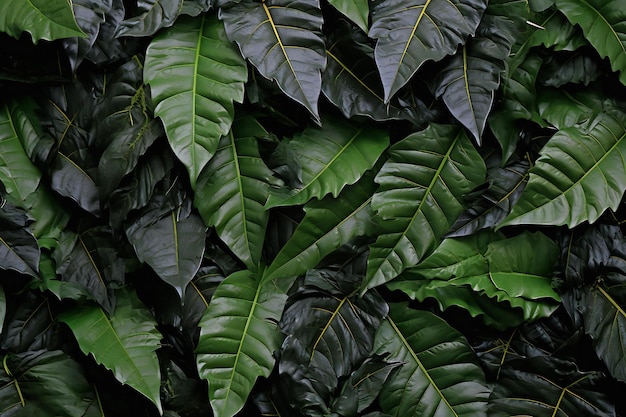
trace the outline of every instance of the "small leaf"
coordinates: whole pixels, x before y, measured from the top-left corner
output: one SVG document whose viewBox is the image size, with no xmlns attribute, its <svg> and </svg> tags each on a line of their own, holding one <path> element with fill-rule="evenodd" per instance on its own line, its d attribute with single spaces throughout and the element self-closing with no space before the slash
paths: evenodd
<svg viewBox="0 0 626 417">
<path fill-rule="evenodd" d="M 369 8 L 367 0 L 329 0 L 329 3 L 347 17 L 366 33 L 368 32 L 369 18 Z"/>
<path fill-rule="evenodd" d="M 83 353 L 94 357 L 96 361 L 112 371 L 118 381 L 135 389 L 151 401 L 162 412 L 159 392 L 161 379 L 158 359 L 156 353 L 160 345 L 161 335 L 156 329 L 156 323 L 148 310 L 131 290 L 121 289 L 116 292 L 116 309 L 109 317 L 100 307 L 93 305 L 84 305 L 75 307 L 60 314 L 59 319 L 67 324 L 74 334 Z"/>
</svg>

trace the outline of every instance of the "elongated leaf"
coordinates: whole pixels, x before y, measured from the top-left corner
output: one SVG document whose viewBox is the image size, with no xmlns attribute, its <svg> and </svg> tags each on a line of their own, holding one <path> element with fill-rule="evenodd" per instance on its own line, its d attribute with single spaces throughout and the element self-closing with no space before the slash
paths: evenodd
<svg viewBox="0 0 626 417">
<path fill-rule="evenodd" d="M 140 37 L 153 35 L 161 29 L 172 25 L 180 13 L 183 5 L 183 0 L 142 0 L 137 3 L 137 8 L 141 11 L 139 15 L 125 20 L 121 22 L 116 31 L 116 36 L 136 36 Z"/>
<path fill-rule="evenodd" d="M 386 103 L 404 85 L 408 82 L 422 65 L 429 60 L 438 61 L 447 55 L 454 53 L 459 45 L 465 43 L 467 37 L 474 34 L 487 4 L 484 0 L 389 0 L 378 3 L 372 10 L 372 23 L 369 33 L 370 37 L 377 39 L 375 57 L 384 87 Z"/>
<path fill-rule="evenodd" d="M 70 2 L 63 0 L 48 1 L 44 0 L 17 0 L 13 1 L 3 1 L 0 5 L 0 31 L 5 32 L 18 39 L 24 31 L 30 32 L 35 44 L 42 39 L 51 41 L 56 39 L 85 36 L 76 23 Z"/>
<path fill-rule="evenodd" d="M 347 17 L 366 33 L 368 32 L 369 18 L 369 6 L 367 0 L 329 0 L 329 3 Z"/>
<path fill-rule="evenodd" d="M 321 90 L 321 71 L 325 66 L 326 60 L 321 32 L 323 20 L 319 0 L 268 0 L 263 2 L 241 1 L 220 10 L 220 17 L 224 22 L 226 31 L 230 39 L 238 44 L 244 57 L 250 61 L 266 79 L 275 80 L 282 91 L 288 96 L 305 107 L 318 120 L 318 100 Z"/>
<path fill-rule="evenodd" d="M 626 11 L 619 0 L 588 0 L 584 2 L 569 0 L 555 0 L 556 6 L 568 19 L 573 24 L 578 24 L 582 29 L 586 37 L 602 57 L 608 57 L 611 63 L 612 69 L 620 72 L 620 81 L 626 85 Z"/>
<path fill-rule="evenodd" d="M 195 202 L 207 226 L 215 226 L 218 235 L 241 260 L 252 270 L 259 267 L 269 214 L 263 208 L 269 196 L 270 185 L 273 181 L 273 174 L 260 157 L 257 140 L 270 135 L 252 116 L 237 120 L 230 133 L 221 139 L 217 152 L 202 173 L 198 181 Z"/>
<path fill-rule="evenodd" d="M 285 145 L 290 153 L 291 151 L 302 168 L 302 183 L 298 188 L 290 190 L 274 190 L 267 201 L 266 208 L 279 206 L 303 204 L 315 197 L 320 199 L 330 193 L 336 198 L 344 187 L 355 183 L 367 170 L 372 168 L 382 153 L 388 147 L 389 139 L 388 134 L 383 130 L 367 125 L 357 125 L 341 119 L 329 118 L 324 121 L 323 128 L 309 127 L 300 135 L 294 138 Z"/>
<path fill-rule="evenodd" d="M 381 185 L 372 200 L 372 206 L 380 220 L 382 232 L 371 248 L 364 288 L 371 288 L 389 281 L 397 276 L 405 269 L 415 265 L 437 246 L 441 238 L 447 233 L 459 214 L 463 211 L 462 196 L 484 181 L 486 170 L 484 163 L 464 132 L 453 126 L 432 124 L 426 130 L 412 134 L 393 146 L 390 151 L 390 159 L 383 166 L 375 181 Z"/>
<path fill-rule="evenodd" d="M 190 213 L 177 209 L 169 212 L 155 222 L 146 217 L 126 229 L 126 234 L 140 261 L 145 262 L 152 267 L 159 277 L 176 289 L 182 301 L 187 286 L 194 277 L 200 266 L 205 248 L 206 228 L 201 219 L 196 213 Z"/>
<path fill-rule="evenodd" d="M 473 416 L 486 416 L 486 406 L 489 393 L 483 372 L 477 364 L 475 355 L 463 336 L 438 317 L 428 312 L 409 309 L 405 304 L 391 304 L 389 317 L 379 327 L 375 342 L 375 351 L 380 354 L 390 352 L 387 360 L 405 363 L 384 384 L 379 400 L 382 410 L 392 416 L 454 417 Z"/>
<path fill-rule="evenodd" d="M 376 228 L 370 203 L 375 186 L 370 175 L 366 175 L 359 183 L 348 187 L 336 198 L 328 197 L 319 201 L 313 201 L 304 206 L 306 215 L 294 232 L 290 240 L 286 243 L 265 272 L 264 279 L 271 280 L 279 280 L 290 277 L 296 277 L 303 274 L 309 269 L 313 268 L 326 256 L 354 237 L 372 235 Z"/>
<path fill-rule="evenodd" d="M 594 222 L 608 208 L 616 210 L 626 189 L 626 164 L 622 156 L 626 149 L 626 114 L 616 111 L 599 114 L 580 128 L 566 128 L 554 135 L 542 150 L 540 157 L 531 171 L 528 185 L 511 213 L 499 226 L 521 224 L 566 225 L 571 228 L 585 221 Z"/>
<path fill-rule="evenodd" d="M 86 355 L 91 354 L 96 361 L 112 371 L 116 379 L 138 391 L 152 402 L 162 412 L 159 390 L 160 386 L 160 371 L 156 350 L 160 345 L 161 335 L 156 329 L 156 323 L 148 310 L 131 290 L 124 288 L 116 291 L 116 309 L 109 317 L 100 307 L 93 305 L 84 305 L 75 307 L 60 314 L 59 319 L 67 324 L 72 330 L 81 349 Z"/>
<path fill-rule="evenodd" d="M 261 285 L 254 275 L 248 271 L 240 271 L 229 276 L 218 287 L 200 324 L 201 332 L 199 342 L 196 349 L 198 371 L 201 378 L 209 381 L 209 396 L 215 417 L 233 416 L 242 409 L 258 376 L 268 377 L 274 365 L 273 352 L 279 348 L 282 339 L 277 329 L 277 325 L 287 296 L 277 291 L 272 284 Z"/>
<path fill-rule="evenodd" d="M 172 149 L 187 168 L 192 186 L 195 187 L 197 177 L 216 151 L 220 137 L 229 133 L 234 115 L 233 101 L 243 102 L 244 83 L 247 79 L 247 67 L 236 48 L 226 38 L 223 25 L 215 15 L 204 15 L 198 18 L 179 18 L 175 25 L 160 33 L 151 43 L 147 51 L 144 73 L 145 82 L 150 85 L 155 104 L 155 115 L 162 119 Z"/>
</svg>

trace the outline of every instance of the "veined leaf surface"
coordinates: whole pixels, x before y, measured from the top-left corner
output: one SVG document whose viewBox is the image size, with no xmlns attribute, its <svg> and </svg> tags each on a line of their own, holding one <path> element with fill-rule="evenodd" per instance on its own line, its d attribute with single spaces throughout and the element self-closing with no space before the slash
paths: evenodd
<svg viewBox="0 0 626 417">
<path fill-rule="evenodd" d="M 429 60 L 438 61 L 447 55 L 453 54 L 459 45 L 465 43 L 467 37 L 474 34 L 488 2 L 482 0 L 389 0 L 378 3 L 372 10 L 372 23 L 369 33 L 370 37 L 377 39 L 375 57 L 384 87 L 386 103 L 403 86 L 407 83 L 422 65 Z"/>
<path fill-rule="evenodd" d="M 390 158 L 383 166 L 375 181 L 381 185 L 373 197 L 372 206 L 380 220 L 381 233 L 371 248 L 364 288 L 371 288 L 389 281 L 397 276 L 405 269 L 416 264 L 427 254 L 433 250 L 463 210 L 462 196 L 483 182 L 486 174 L 485 164 L 465 133 L 455 126 L 431 124 L 426 130 L 410 135 L 390 148 Z"/>
<path fill-rule="evenodd" d="M 155 115 L 163 120 L 170 144 L 175 153 L 187 168 L 193 188 L 201 171 L 216 151 L 220 138 L 229 132 L 234 116 L 234 102 L 242 102 L 244 94 L 244 83 L 247 79 L 247 66 L 239 53 L 226 37 L 223 25 L 213 14 L 195 18 L 179 18 L 175 25 L 159 33 L 148 47 L 144 70 L 144 81 L 150 85 L 155 104 Z"/>
<path fill-rule="evenodd" d="M 282 338 L 276 328 L 286 300 L 286 295 L 276 290 L 272 283 L 262 285 L 250 271 L 239 271 L 229 276 L 218 286 L 206 311 L 200 322 L 201 334 L 196 350 L 198 371 L 201 378 L 206 379 L 209 383 L 209 398 L 216 417 L 232 417 L 242 409 L 256 381 L 259 376 L 268 377 L 273 368 L 275 361 L 272 353 L 279 348 Z"/>
<path fill-rule="evenodd" d="M 266 79 L 275 80 L 282 91 L 288 96 L 305 107 L 319 121 L 318 100 L 321 90 L 321 71 L 326 65 L 324 43 L 321 34 L 323 20 L 319 0 L 267 0 L 262 2 L 242 1 L 220 9 L 220 17 L 224 22 L 226 31 L 230 39 L 238 44 L 244 57 L 250 61 Z"/>
</svg>

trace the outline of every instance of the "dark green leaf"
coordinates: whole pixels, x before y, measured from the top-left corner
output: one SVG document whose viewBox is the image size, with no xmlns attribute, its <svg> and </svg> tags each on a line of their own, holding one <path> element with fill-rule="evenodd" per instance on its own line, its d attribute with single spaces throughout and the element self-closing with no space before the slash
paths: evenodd
<svg viewBox="0 0 626 417">
<path fill-rule="evenodd" d="M 275 80 L 285 94 L 308 109 L 313 116 L 318 119 L 318 100 L 321 90 L 321 71 L 326 65 L 324 42 L 320 35 L 323 21 L 319 0 L 268 0 L 260 2 L 248 1 L 238 2 L 220 10 L 220 17 L 224 22 L 229 39 L 238 43 L 244 57 L 250 61 L 266 79 Z"/>
<path fill-rule="evenodd" d="M 7 299 L 5 323 L 0 340 L 2 349 L 12 352 L 24 352 L 52 348 L 56 348 L 57 337 L 52 314 L 52 304 L 50 299 L 35 292 L 28 292 L 18 295 L 7 292 Z"/>
<path fill-rule="evenodd" d="M 565 53 L 552 55 L 545 61 L 538 81 L 544 85 L 554 87 L 560 87 L 569 83 L 583 84 L 586 86 L 591 82 L 597 79 L 602 74 L 600 63 L 597 59 L 595 51 L 592 53 L 584 49 L 580 49 L 574 53 Z"/>
<path fill-rule="evenodd" d="M 367 0 L 329 0 L 329 3 L 347 17 L 366 33 L 368 32 L 369 18 L 369 6 Z"/>
<path fill-rule="evenodd" d="M 465 43 L 467 37 L 474 34 L 488 2 L 481 0 L 387 0 L 376 4 L 372 10 L 372 24 L 368 35 L 377 40 L 375 58 L 383 84 L 385 93 L 385 103 L 403 86 L 408 82 L 422 65 L 429 60 L 438 61 L 447 55 L 453 54 L 459 45 Z"/>
<path fill-rule="evenodd" d="M 183 0 L 141 0 L 136 3 L 140 14 L 125 20 L 121 22 L 116 31 L 116 36 L 135 36 L 140 37 L 153 35 L 161 29 L 172 26 L 179 15 L 183 6 Z"/>
<path fill-rule="evenodd" d="M 9 203 L 3 201 L 0 207 L 0 269 L 9 270 L 13 270 L 36 278 L 39 268 L 40 251 L 37 241 L 28 228 L 26 213 Z"/>
</svg>

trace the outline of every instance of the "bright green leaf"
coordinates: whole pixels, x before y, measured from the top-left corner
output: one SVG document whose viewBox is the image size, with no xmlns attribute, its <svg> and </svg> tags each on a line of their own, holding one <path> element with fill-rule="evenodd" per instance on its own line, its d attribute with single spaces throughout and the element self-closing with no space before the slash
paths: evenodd
<svg viewBox="0 0 626 417">
<path fill-rule="evenodd" d="M 329 0 L 329 3 L 352 21 L 367 34 L 369 22 L 369 11 L 368 0 Z"/>
</svg>

